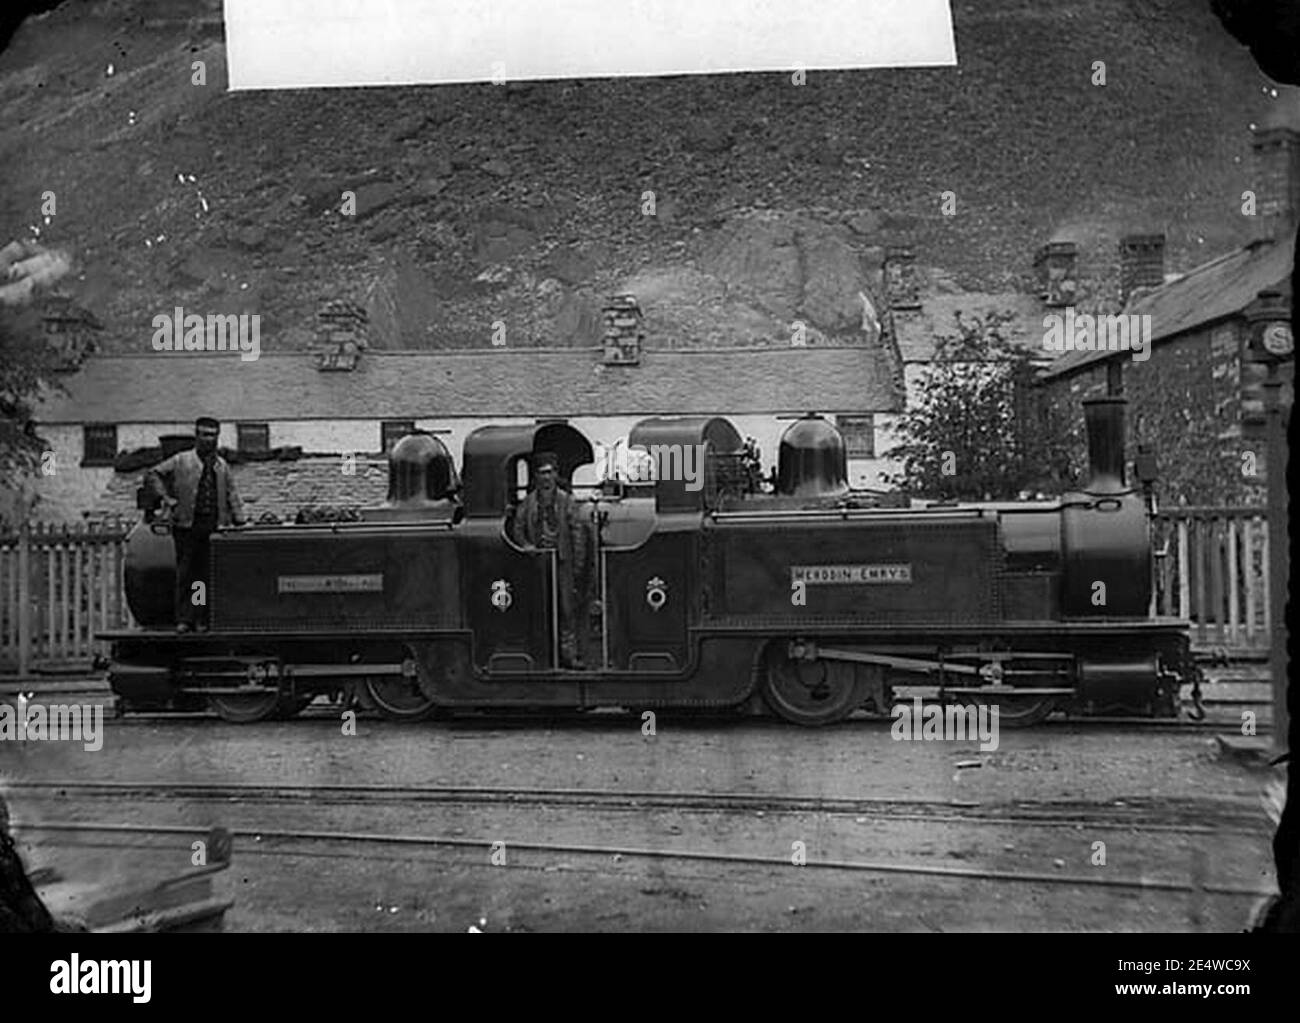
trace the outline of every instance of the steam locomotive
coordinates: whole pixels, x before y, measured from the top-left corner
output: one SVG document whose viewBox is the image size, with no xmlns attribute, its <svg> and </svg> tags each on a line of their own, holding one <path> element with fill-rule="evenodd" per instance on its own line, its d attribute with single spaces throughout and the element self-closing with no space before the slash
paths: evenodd
<svg viewBox="0 0 1300 1023">
<path fill-rule="evenodd" d="M 832 724 L 860 708 L 888 714 L 899 688 L 923 686 L 945 703 L 996 704 L 1003 725 L 1031 725 L 1054 713 L 1174 716 L 1182 683 L 1196 679 L 1185 622 L 1151 617 L 1152 559 L 1148 497 L 1125 482 L 1123 399 L 1085 401 L 1091 477 L 1081 491 L 1052 501 L 906 506 L 848 488 L 844 440 L 829 421 L 811 414 L 793 422 L 781 439 L 772 493 L 755 486 L 742 437 L 726 418 L 650 418 L 627 437 L 633 449 L 702 451 L 704 472 L 695 485 L 668 472 L 642 484 L 610 481 L 577 499 L 592 539 L 590 599 L 579 603 L 585 668 L 562 667 L 556 551 L 517 546 L 508 522 L 528 487 L 534 453 L 555 452 L 562 481 L 593 460 L 592 443 L 567 422 L 485 426 L 466 437 L 460 474 L 446 446 L 433 434 L 406 435 L 389 455 L 389 500 L 354 521 L 266 525 L 223 531 L 212 538 L 208 592 L 210 632 L 172 632 L 173 554 L 167 527 L 154 520 L 138 524 L 129 541 L 124 583 L 139 629 L 104 633 L 113 646 L 108 678 L 124 710 L 209 707 L 234 723 L 293 715 L 319 694 L 341 695 L 401 721 L 473 709 L 680 708 L 774 713 L 801 726 Z"/>
</svg>

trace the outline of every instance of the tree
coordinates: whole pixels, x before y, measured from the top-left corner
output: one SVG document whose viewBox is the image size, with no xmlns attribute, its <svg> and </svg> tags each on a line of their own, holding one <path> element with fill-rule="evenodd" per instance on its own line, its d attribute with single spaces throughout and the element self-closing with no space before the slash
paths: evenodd
<svg viewBox="0 0 1300 1023">
<path fill-rule="evenodd" d="M 941 336 L 933 359 L 918 384 L 918 400 L 901 416 L 897 426 L 901 441 L 885 455 L 902 461 L 902 472 L 886 475 L 887 482 L 909 492 L 930 497 L 971 501 L 1015 499 L 1029 494 L 1059 492 L 1071 479 L 1057 416 L 1035 387 L 1037 371 L 1030 352 L 1007 341 L 1006 328 L 1015 315 L 1007 312 L 965 317 L 956 313 L 956 334 Z"/>
<path fill-rule="evenodd" d="M 40 317 L 29 309 L 18 311 L 0 308 L 0 485 L 16 488 L 23 476 L 37 470 L 45 445 L 36 433 L 32 404 L 43 388 L 54 385 L 55 354 L 44 341 Z"/>
<path fill-rule="evenodd" d="M 68 274 L 72 265 L 65 254 L 28 241 L 11 243 L 0 250 L 0 288 L 0 493 L 18 490 L 24 477 L 37 469 L 45 446 L 37 434 L 32 416 L 34 403 L 44 389 L 59 387 L 54 374 L 59 357 L 45 339 L 41 316 L 32 304 L 34 296 L 50 287 Z"/>
</svg>

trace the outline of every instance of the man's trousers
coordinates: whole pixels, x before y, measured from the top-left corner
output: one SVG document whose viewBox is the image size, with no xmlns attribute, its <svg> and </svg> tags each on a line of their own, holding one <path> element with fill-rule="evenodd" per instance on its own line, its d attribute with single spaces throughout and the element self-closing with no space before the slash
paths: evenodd
<svg viewBox="0 0 1300 1023">
<path fill-rule="evenodd" d="M 193 627 L 208 624 L 208 576 L 210 549 L 210 533 L 206 531 L 173 527 L 173 531 L 176 559 L 176 584 L 175 611 L 177 624 L 185 623 Z M 203 582 L 201 597 L 195 591 L 194 582 Z M 195 604 L 200 598 L 203 603 Z"/>
</svg>

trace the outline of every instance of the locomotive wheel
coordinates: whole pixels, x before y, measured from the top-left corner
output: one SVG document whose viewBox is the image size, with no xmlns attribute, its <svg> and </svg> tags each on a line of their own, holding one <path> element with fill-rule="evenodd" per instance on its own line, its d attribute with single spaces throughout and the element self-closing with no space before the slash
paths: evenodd
<svg viewBox="0 0 1300 1023">
<path fill-rule="evenodd" d="M 959 698 L 962 705 L 978 707 L 987 704 L 997 705 L 999 712 L 998 720 L 999 727 L 1018 728 L 1030 727 L 1042 723 L 1057 707 L 1058 697 L 1048 695 L 1042 696 L 999 696 L 993 701 L 978 696 L 967 694 Z"/>
<path fill-rule="evenodd" d="M 382 716 L 390 720 L 405 721 L 415 721 L 422 720 L 432 715 L 436 709 L 436 701 L 422 690 L 417 676 L 372 675 L 364 677 L 363 684 L 366 695 Z"/>
<path fill-rule="evenodd" d="M 211 694 L 207 696 L 209 707 L 213 710 L 225 721 L 238 724 L 251 723 L 264 720 L 274 716 L 280 707 L 280 696 L 275 690 L 269 690 L 264 693 L 236 694 Z"/>
<path fill-rule="evenodd" d="M 864 700 L 864 694 L 858 684 L 857 675 L 852 665 L 836 662 L 795 660 L 787 657 L 781 644 L 770 647 L 765 659 L 762 688 L 763 695 L 769 707 L 785 720 L 803 726 L 812 727 L 830 724 L 844 719 Z"/>
</svg>

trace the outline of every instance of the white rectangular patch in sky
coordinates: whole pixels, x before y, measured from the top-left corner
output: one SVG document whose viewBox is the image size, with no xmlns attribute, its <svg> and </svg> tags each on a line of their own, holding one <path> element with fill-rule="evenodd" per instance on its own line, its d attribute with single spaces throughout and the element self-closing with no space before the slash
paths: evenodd
<svg viewBox="0 0 1300 1023">
<path fill-rule="evenodd" d="M 956 56 L 949 0 L 225 0 L 225 25 L 231 90 L 399 85 L 681 75 L 756 71 L 837 70 L 956 64 Z"/>
</svg>

